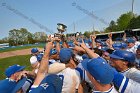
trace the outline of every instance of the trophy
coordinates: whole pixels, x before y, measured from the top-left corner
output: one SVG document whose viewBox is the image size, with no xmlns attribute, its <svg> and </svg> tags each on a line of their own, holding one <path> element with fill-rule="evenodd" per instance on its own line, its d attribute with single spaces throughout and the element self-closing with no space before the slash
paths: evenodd
<svg viewBox="0 0 140 93">
<path fill-rule="evenodd" d="M 60 34 L 61 32 L 61 34 L 66 31 L 67 26 L 61 23 L 56 24 L 58 25 L 57 29 Z"/>
<path fill-rule="evenodd" d="M 63 38 L 64 37 L 63 32 L 65 32 L 67 27 L 67 26 L 61 23 L 56 24 L 59 26 L 57 27 L 58 33 L 56 33 L 55 32 L 54 37 Z"/>
</svg>

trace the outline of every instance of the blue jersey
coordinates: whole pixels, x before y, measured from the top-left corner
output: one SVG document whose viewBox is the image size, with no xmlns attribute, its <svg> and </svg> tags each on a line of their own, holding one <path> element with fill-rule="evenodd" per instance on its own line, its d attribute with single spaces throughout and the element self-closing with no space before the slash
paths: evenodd
<svg viewBox="0 0 140 93">
<path fill-rule="evenodd" d="M 0 92 L 3 93 L 11 93 L 14 89 L 16 85 L 16 82 L 10 79 L 3 79 L 5 80 L 1 80 L 0 83 Z"/>
<path fill-rule="evenodd" d="M 81 81 L 85 81 L 89 83 L 91 83 L 87 75 L 87 73 L 85 69 L 83 67 L 81 63 L 79 63 L 76 69 L 78 72 L 79 72 Z"/>
</svg>

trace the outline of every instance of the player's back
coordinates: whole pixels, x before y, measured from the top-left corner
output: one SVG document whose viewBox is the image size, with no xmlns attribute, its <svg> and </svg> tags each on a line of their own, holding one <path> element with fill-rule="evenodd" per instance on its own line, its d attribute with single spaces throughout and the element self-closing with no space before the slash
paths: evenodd
<svg viewBox="0 0 140 93">
<path fill-rule="evenodd" d="M 78 75 L 76 70 L 75 69 L 67 68 L 65 69 L 59 73 L 57 74 L 63 81 L 62 93 L 75 93 L 75 89 L 78 89 L 78 87 L 80 83 L 80 76 Z"/>
</svg>

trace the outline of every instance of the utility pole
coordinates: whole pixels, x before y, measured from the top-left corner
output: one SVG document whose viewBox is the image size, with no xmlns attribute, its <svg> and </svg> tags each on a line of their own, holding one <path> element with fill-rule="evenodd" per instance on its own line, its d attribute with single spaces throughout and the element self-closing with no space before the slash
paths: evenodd
<svg viewBox="0 0 140 93">
<path fill-rule="evenodd" d="M 134 12 L 133 14 L 134 10 L 134 0 L 132 0 L 132 11 L 131 9 L 132 13 L 132 17 L 134 17 Z"/>
</svg>

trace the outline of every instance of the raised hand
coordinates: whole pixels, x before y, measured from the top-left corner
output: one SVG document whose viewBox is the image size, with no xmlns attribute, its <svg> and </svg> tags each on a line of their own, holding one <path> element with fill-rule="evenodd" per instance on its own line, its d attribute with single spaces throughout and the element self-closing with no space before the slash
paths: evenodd
<svg viewBox="0 0 140 93">
<path fill-rule="evenodd" d="M 76 46 L 77 45 L 79 44 L 76 39 L 77 38 L 73 38 L 73 42 Z"/>
<path fill-rule="evenodd" d="M 111 31 L 108 35 L 109 38 L 112 38 L 112 34 Z"/>
<path fill-rule="evenodd" d="M 105 41 L 108 46 L 110 45 L 109 39 L 108 39 Z"/>
<path fill-rule="evenodd" d="M 86 44 L 84 42 L 82 38 L 82 43 L 79 45 L 83 48 L 87 48 Z"/>
<path fill-rule="evenodd" d="M 94 40 L 96 39 L 96 35 L 94 31 L 93 35 L 90 35 L 91 39 Z"/>
<path fill-rule="evenodd" d="M 27 77 L 27 76 L 29 73 L 29 71 L 21 71 L 16 80 L 17 83 L 22 77 Z"/>
<path fill-rule="evenodd" d="M 59 38 L 55 37 L 53 40 L 53 41 L 60 42 L 62 40 Z"/>
</svg>

